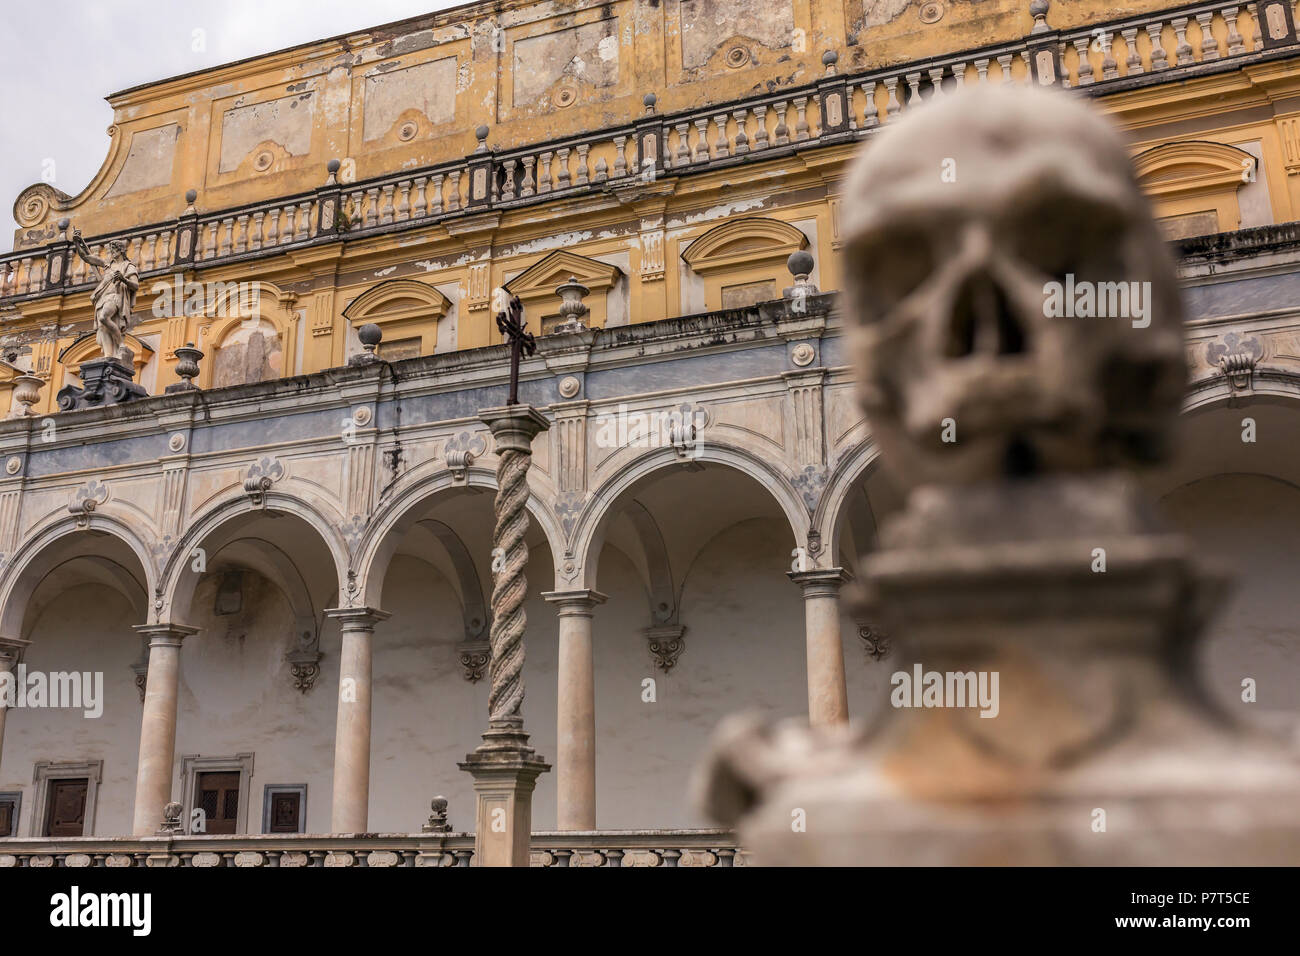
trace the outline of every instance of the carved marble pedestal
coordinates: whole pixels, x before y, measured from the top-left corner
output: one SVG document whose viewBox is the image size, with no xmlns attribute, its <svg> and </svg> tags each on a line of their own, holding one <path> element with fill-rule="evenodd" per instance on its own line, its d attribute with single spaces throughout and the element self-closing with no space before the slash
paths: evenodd
<svg viewBox="0 0 1300 956">
<path fill-rule="evenodd" d="M 102 358 L 89 360 L 81 364 L 78 373 L 84 387 L 68 385 L 58 391 L 57 400 L 60 410 L 67 411 L 110 405 L 147 397 L 147 389 L 133 381 L 133 372 L 129 366 L 115 358 Z"/>
</svg>

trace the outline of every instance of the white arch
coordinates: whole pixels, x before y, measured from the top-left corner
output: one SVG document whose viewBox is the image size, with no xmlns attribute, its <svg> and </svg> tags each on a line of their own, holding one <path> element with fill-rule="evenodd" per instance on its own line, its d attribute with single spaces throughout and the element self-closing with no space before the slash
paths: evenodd
<svg viewBox="0 0 1300 956">
<path fill-rule="evenodd" d="M 342 516 L 325 502 L 314 502 L 280 490 L 269 490 L 264 493 L 265 506 L 256 504 L 246 495 L 228 497 L 209 508 L 180 540 L 171 555 L 161 576 L 160 593 L 154 605 L 154 622 L 186 623 L 172 615 L 187 613 L 199 574 L 192 569 L 192 552 L 224 527 L 231 531 L 229 540 L 221 540 L 218 548 L 240 537 L 232 523 L 240 517 L 259 514 L 265 511 L 277 511 L 296 516 L 316 531 L 329 553 L 336 572 L 340 602 L 347 591 L 349 564 L 348 549 L 338 530 L 343 524 Z"/>
<path fill-rule="evenodd" d="M 615 505 L 622 496 L 655 473 L 685 463 L 674 446 L 655 448 L 627 462 L 597 490 L 580 515 L 571 538 L 572 545 L 556 568 L 556 589 L 595 588 L 595 565 L 606 528 L 615 513 Z M 807 507 L 789 479 L 769 463 L 752 452 L 736 446 L 707 441 L 694 450 L 690 461 L 727 466 L 754 480 L 769 492 L 789 522 L 796 543 L 805 541 L 811 525 Z"/>
<path fill-rule="evenodd" d="M 142 583 L 148 595 L 154 593 L 158 577 L 150 545 L 136 533 L 128 523 L 104 510 L 98 510 L 80 518 L 68 515 L 51 522 L 19 547 L 0 580 L 0 636 L 18 636 L 31 594 L 47 573 L 66 559 L 55 546 L 69 536 L 95 531 L 110 535 L 125 544 L 137 559 L 145 579 Z"/>
<path fill-rule="evenodd" d="M 458 481 L 450 471 L 434 463 L 429 464 L 441 469 L 430 475 L 427 469 L 416 469 L 409 473 L 399 490 L 372 518 L 358 547 L 356 565 L 359 603 L 376 607 L 382 594 L 383 580 L 389 563 L 404 532 L 424 516 L 419 506 L 438 494 L 468 487 L 497 490 L 495 471 L 482 467 L 468 467 L 464 481 Z M 546 487 L 540 489 L 534 486 L 528 500 L 528 512 L 542 530 L 555 563 L 559 563 L 565 538 L 553 513 L 546 503 L 554 498 Z M 532 471 L 528 483 L 550 484 L 543 477 Z"/>
</svg>

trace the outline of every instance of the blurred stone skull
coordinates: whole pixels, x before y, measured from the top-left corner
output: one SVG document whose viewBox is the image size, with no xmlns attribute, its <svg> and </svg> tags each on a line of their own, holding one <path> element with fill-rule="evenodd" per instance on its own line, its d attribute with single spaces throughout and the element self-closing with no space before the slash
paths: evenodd
<svg viewBox="0 0 1300 956">
<path fill-rule="evenodd" d="M 842 210 L 847 321 L 853 329 L 860 399 L 887 464 L 908 485 L 962 483 L 1149 463 L 1163 459 L 1186 379 L 1181 306 L 1174 267 L 1132 172 L 1128 154 L 1112 125 L 1073 94 L 1020 87 L 969 86 L 911 110 L 867 145 L 849 172 Z"/>
</svg>

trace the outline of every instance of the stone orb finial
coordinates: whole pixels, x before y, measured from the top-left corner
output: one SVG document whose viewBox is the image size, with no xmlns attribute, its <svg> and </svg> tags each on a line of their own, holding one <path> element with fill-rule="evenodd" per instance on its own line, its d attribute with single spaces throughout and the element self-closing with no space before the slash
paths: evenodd
<svg viewBox="0 0 1300 956">
<path fill-rule="evenodd" d="M 842 210 L 846 314 L 853 331 L 861 403 L 884 453 L 882 459 L 906 485 L 953 484 L 1134 466 L 1164 459 L 1179 411 L 1186 376 L 1181 302 L 1174 267 L 1134 176 L 1129 156 L 1116 129 L 1084 101 L 1057 91 L 1007 86 L 969 86 L 905 114 L 854 161 L 846 180 Z M 1075 308 L 1086 287 L 1092 305 Z"/>
<path fill-rule="evenodd" d="M 65 232 L 70 224 L 70 218 L 65 217 L 58 220 L 56 224 L 58 229 Z"/>
<path fill-rule="evenodd" d="M 332 175 L 337 173 L 341 167 L 341 160 L 335 158 L 328 161 L 326 165 L 328 172 Z"/>
<path fill-rule="evenodd" d="M 657 103 L 657 97 L 655 93 L 647 93 L 643 99 L 643 104 L 646 108 L 647 113 L 653 112 Z"/>
<path fill-rule="evenodd" d="M 1029 11 L 1035 22 L 1031 32 L 1035 34 L 1048 31 L 1050 28 L 1046 21 L 1046 15 L 1050 7 L 1050 0 L 1031 0 L 1029 7 Z"/>
<path fill-rule="evenodd" d="M 485 152 L 487 149 L 486 141 L 491 131 L 487 125 L 478 125 L 474 131 L 478 144 L 476 148 L 476 152 Z"/>
<path fill-rule="evenodd" d="M 197 199 L 198 194 L 196 189 L 189 189 L 185 194 L 185 201 L 189 204 L 193 204 Z"/>
<path fill-rule="evenodd" d="M 358 336 L 363 347 L 367 353 L 374 353 L 383 338 L 383 332 L 381 327 L 374 323 L 368 323 L 361 326 L 358 330 Z"/>
<path fill-rule="evenodd" d="M 791 254 L 787 260 L 787 270 L 795 277 L 806 277 L 811 274 L 815 264 L 814 257 L 807 250 L 800 250 Z"/>
<path fill-rule="evenodd" d="M 835 71 L 835 66 L 838 61 L 838 53 L 833 50 L 828 50 L 823 53 L 822 60 L 823 65 L 827 68 L 827 73 L 832 75 Z"/>
</svg>

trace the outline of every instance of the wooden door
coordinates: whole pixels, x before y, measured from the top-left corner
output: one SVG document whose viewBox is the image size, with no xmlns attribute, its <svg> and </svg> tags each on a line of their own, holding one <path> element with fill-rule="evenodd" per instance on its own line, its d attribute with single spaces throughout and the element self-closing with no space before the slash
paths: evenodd
<svg viewBox="0 0 1300 956">
<path fill-rule="evenodd" d="M 208 772 L 198 774 L 195 806 L 202 809 L 205 815 L 205 834 L 233 834 L 237 832 L 239 806 L 240 772 Z"/>
<path fill-rule="evenodd" d="M 88 778 L 52 779 L 49 784 L 48 808 L 46 818 L 45 835 L 52 837 L 83 836 L 88 783 Z"/>
</svg>

